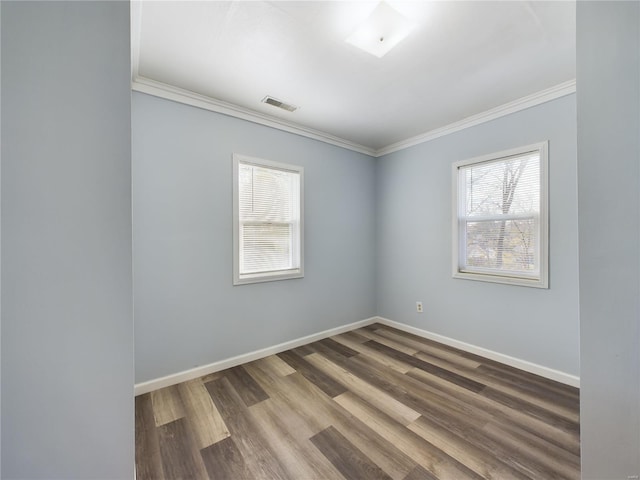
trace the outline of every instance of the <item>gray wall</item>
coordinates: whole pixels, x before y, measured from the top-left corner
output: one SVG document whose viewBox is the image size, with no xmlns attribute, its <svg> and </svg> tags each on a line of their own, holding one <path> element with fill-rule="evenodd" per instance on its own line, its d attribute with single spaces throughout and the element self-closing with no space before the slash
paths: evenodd
<svg viewBox="0 0 640 480">
<path fill-rule="evenodd" d="M 1 132 L 2 132 L 1 122 L 2 114 L 1 115 L 2 109 L 1 95 L 2 89 L 2 63 L 1 46 L 2 30 L 1 26 L 2 24 L 1 17 L 2 9 L 0 3 L 0 147 L 2 144 L 1 140 L 2 136 Z M 2 392 L 1 369 L 1 361 L 2 357 L 1 350 L 1 334 L 2 330 L 1 325 L 1 293 L 0 296 L 0 412 L 2 411 L 1 404 Z M 0 478 L 2 475 L 2 467 L 1 460 L 2 456 L 1 433 L 2 429 L 1 412 L 0 415 Z M 1 170 L 2 160 L 1 147 L 0 149 L 0 213 L 1 211 Z M 1 219 L 0 222 L 0 273 L 2 268 L 1 257 Z M 2 291 L 1 286 L 1 273 L 0 276 L 0 292 Z"/>
<path fill-rule="evenodd" d="M 130 77 L 129 2 L 1 2 L 2 13 L 2 183 L 1 187 L 2 269 L 2 478 L 126 479 L 133 476 L 133 370 L 130 183 Z"/>
<path fill-rule="evenodd" d="M 379 158 L 377 176 L 377 312 L 383 317 L 574 375 L 579 375 L 579 346 L 577 234 L 575 95 L 571 95 Z M 452 162 L 549 139 L 550 241 L 550 289 L 504 285 L 452 278 L 451 188 Z M 425 314 L 415 313 L 415 301 L 424 301 Z"/>
<path fill-rule="evenodd" d="M 146 352 L 172 358 L 156 371 L 141 365 L 143 380 L 372 315 L 373 257 L 367 242 L 352 255 L 341 253 L 344 277 L 324 257 L 339 244 L 337 233 L 322 227 L 332 226 L 370 241 L 379 234 L 378 312 L 393 319 L 577 374 L 575 171 L 575 148 L 571 143 L 574 100 L 570 97 L 380 159 L 377 180 L 378 227 L 365 203 L 373 201 L 371 159 L 308 140 L 136 94 L 136 174 L 137 210 L 141 225 L 136 232 L 141 276 L 158 272 L 174 274 L 136 292 L 139 315 L 155 295 L 169 311 L 140 322 L 138 334 L 166 348 L 173 333 L 172 346 L 194 350 L 194 358 L 174 358 L 173 352 Z M 14 3 L 3 1 L 0 9 L 2 120 L 1 130 L 2 286 L 1 398 L 3 478 L 130 478 L 133 469 L 132 368 L 129 185 L 128 3 Z M 636 2 L 623 4 L 578 2 L 578 110 L 583 478 L 604 479 L 638 474 L 640 442 L 639 304 L 640 277 L 639 64 L 639 7 Z M 430 205 L 449 205 L 450 163 L 458 159 L 543 139 L 551 139 L 552 290 L 544 291 L 450 279 L 449 209 L 430 210 Z M 303 164 L 315 179 L 308 179 L 307 227 L 308 275 L 304 280 L 230 288 L 230 153 L 234 151 Z M 471 307 L 455 300 L 461 294 L 477 302 L 476 312 L 484 312 L 476 324 L 460 321 Z M 499 320 L 486 329 L 488 304 L 500 299 Z M 211 217 L 202 239 L 193 224 L 209 212 Z M 533 351 L 524 344 L 534 328 L 549 335 L 536 334 Z M 426 314 L 413 314 L 415 300 L 425 301 Z M 220 251 L 203 256 L 208 241 Z M 308 294 L 310 287 L 323 289 L 320 298 Z M 513 306 L 527 309 L 513 320 Z M 204 358 L 203 351 L 212 347 L 215 355 Z M 146 241 L 152 252 L 139 252 Z M 173 236 L 163 229 L 180 227 Z M 157 210 L 144 202 L 159 201 Z M 202 339 L 187 332 L 193 326 Z M 355 207 L 343 202 L 353 196 Z"/>
<path fill-rule="evenodd" d="M 577 2 L 578 151 L 581 348 L 582 367 L 581 384 L 581 423 L 583 479 L 621 479 L 640 474 L 640 358 L 638 353 L 640 337 L 640 144 L 640 4 L 636 2 Z"/>
<path fill-rule="evenodd" d="M 375 162 L 373 158 L 313 140 L 234 118 L 134 92 L 133 103 L 133 211 L 136 379 L 137 383 L 249 352 L 367 318 L 375 315 L 374 266 L 374 208 Z M 238 286 L 232 286 L 232 156 L 234 152 L 305 167 L 305 278 Z"/>
</svg>

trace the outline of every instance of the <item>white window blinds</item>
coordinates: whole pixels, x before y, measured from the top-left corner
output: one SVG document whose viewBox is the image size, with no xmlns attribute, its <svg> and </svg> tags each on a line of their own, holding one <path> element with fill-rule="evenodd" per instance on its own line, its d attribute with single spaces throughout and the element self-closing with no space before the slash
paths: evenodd
<svg viewBox="0 0 640 480">
<path fill-rule="evenodd" d="M 465 162 L 457 166 L 457 232 L 458 240 L 456 273 L 466 273 L 509 277 L 513 280 L 504 283 L 516 283 L 518 278 L 542 284 L 543 265 L 546 261 L 546 216 L 544 196 L 546 189 L 543 179 L 543 148 L 536 148 L 494 158 Z"/>
<path fill-rule="evenodd" d="M 237 158 L 237 173 L 236 186 L 237 214 L 237 233 L 235 241 L 237 250 L 236 283 L 244 283 L 302 276 L 301 226 L 302 222 L 301 180 L 302 172 L 301 168 L 252 159 Z"/>
</svg>

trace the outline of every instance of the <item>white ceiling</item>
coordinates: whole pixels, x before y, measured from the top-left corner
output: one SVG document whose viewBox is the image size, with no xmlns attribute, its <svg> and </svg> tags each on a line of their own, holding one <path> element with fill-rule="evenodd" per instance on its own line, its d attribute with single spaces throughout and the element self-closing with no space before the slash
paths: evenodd
<svg viewBox="0 0 640 480">
<path fill-rule="evenodd" d="M 380 2 L 314 1 L 156 1 L 132 2 L 133 71 L 134 84 L 150 81 L 195 93 L 219 103 L 237 106 L 246 118 L 251 112 L 342 139 L 367 151 L 379 150 L 575 79 L 575 2 L 391 1 L 386 2 L 417 24 L 412 33 L 383 58 L 375 58 L 344 41 Z M 267 94 L 301 108 L 291 113 L 260 102 Z"/>
</svg>

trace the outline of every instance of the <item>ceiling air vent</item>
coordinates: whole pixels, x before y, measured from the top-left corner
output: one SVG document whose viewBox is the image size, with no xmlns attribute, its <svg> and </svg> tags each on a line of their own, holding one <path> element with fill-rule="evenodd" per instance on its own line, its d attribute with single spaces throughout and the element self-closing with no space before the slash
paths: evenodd
<svg viewBox="0 0 640 480">
<path fill-rule="evenodd" d="M 266 97 L 262 99 L 262 102 L 282 109 L 290 112 L 294 112 L 299 107 L 289 104 L 285 103 L 270 96 L 266 96 Z"/>
</svg>

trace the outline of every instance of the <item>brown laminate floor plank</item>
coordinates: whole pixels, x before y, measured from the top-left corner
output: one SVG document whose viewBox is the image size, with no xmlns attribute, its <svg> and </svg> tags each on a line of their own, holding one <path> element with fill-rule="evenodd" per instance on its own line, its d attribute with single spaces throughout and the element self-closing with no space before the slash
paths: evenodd
<svg viewBox="0 0 640 480">
<path fill-rule="evenodd" d="M 518 448 L 518 446 L 508 443 L 503 437 L 486 435 L 484 431 L 457 429 L 455 424 L 448 422 L 442 430 L 448 430 L 450 434 L 457 436 L 476 448 L 490 452 L 499 459 L 501 463 L 520 473 L 518 476 L 513 475 L 502 478 L 520 478 L 525 477 L 542 479 L 553 478 L 566 478 L 561 473 L 536 456 L 531 450 Z M 441 423 L 437 418 L 424 416 L 408 427 L 422 436 L 427 430 L 431 436 L 434 431 L 433 425 Z M 567 478 L 578 479 L 580 475 Z"/>
<path fill-rule="evenodd" d="M 444 352 L 482 364 L 477 368 L 502 381 L 509 381 L 519 385 L 524 389 L 532 389 L 541 394 L 545 391 L 552 392 L 557 396 L 564 396 L 575 401 L 579 399 L 579 390 L 574 387 L 549 380 L 539 376 L 493 360 L 468 352 L 410 333 L 398 330 L 383 324 L 374 324 L 370 326 L 373 333 L 380 336 L 383 331 L 393 333 L 424 344 L 430 349 L 426 352 L 439 355 Z M 356 334 L 360 330 L 355 330 Z"/>
<path fill-rule="evenodd" d="M 294 431 L 297 438 L 307 439 L 331 425 L 331 419 L 324 410 L 312 410 L 316 405 L 312 403 L 305 406 L 306 392 L 292 392 L 298 382 L 306 381 L 299 372 L 283 377 L 274 374 L 263 359 L 253 362 L 246 366 L 247 371 L 256 378 L 261 385 L 270 395 L 269 401 L 265 403 L 266 407 L 274 406 L 288 413 L 285 420 L 286 424 L 290 430 Z M 251 412 L 262 408 L 261 403 L 250 408 Z M 313 397 L 312 402 L 320 401 Z"/>
<path fill-rule="evenodd" d="M 512 480 L 580 479 L 579 390 L 383 324 L 374 324 L 137 397 L 135 401 L 137 478 L 141 480 L 214 479 L 232 480 L 303 479 L 354 480 L 358 479 L 427 480 L 489 479 Z"/>
<path fill-rule="evenodd" d="M 225 372 L 225 376 L 232 385 L 247 407 L 249 407 L 253 405 L 269 398 L 267 394 L 247 372 L 242 366 L 238 366 L 229 369 Z"/>
<path fill-rule="evenodd" d="M 579 464 L 573 461 L 573 454 L 548 442 L 545 438 L 529 431 L 522 427 L 530 427 L 525 418 L 516 417 L 520 424 L 516 424 L 511 418 L 503 417 L 501 413 L 508 410 L 500 406 L 494 406 L 483 400 L 478 404 L 479 408 L 471 414 L 474 419 L 485 419 L 485 423 L 480 426 L 471 426 L 468 417 L 458 414 L 450 414 L 455 411 L 452 404 L 451 412 L 433 404 L 432 408 L 421 411 L 422 417 L 414 423 L 432 422 L 431 425 L 438 425 L 450 432 L 480 448 L 484 449 L 489 448 L 492 453 L 526 474 L 531 471 L 538 472 L 536 478 L 548 478 L 550 471 L 566 472 L 570 470 L 579 471 Z M 558 463 L 568 466 L 569 470 L 558 468 Z M 512 418 L 521 413 L 511 412 Z M 517 439 L 514 443 L 514 432 L 518 433 Z M 550 475 L 552 477 L 565 478 L 561 475 Z M 460 394 L 465 395 L 465 391 L 461 389 Z M 524 465 L 524 469 L 518 469 L 520 465 Z M 568 474 L 568 478 L 576 478 Z"/>
<path fill-rule="evenodd" d="M 526 455 L 533 456 L 539 464 L 546 466 L 550 470 L 557 472 L 555 476 L 569 478 L 579 478 L 580 466 L 580 457 L 577 455 L 548 442 L 544 438 L 538 437 L 528 432 L 525 432 L 511 425 L 504 425 L 488 424 L 483 427 L 482 431 L 487 434 L 489 438 L 509 445 L 514 449 Z"/>
<path fill-rule="evenodd" d="M 310 348 L 309 345 L 302 345 L 302 346 L 295 348 L 289 351 L 303 357 L 312 353 L 313 353 L 313 349 Z"/>
<path fill-rule="evenodd" d="M 423 468 L 423 467 L 419 465 L 414 468 L 403 480 L 440 480 L 428 471 Z"/>
<path fill-rule="evenodd" d="M 381 390 L 359 378 L 330 360 L 318 354 L 312 354 L 307 357 L 308 361 L 327 374 L 349 388 L 349 390 L 364 399 L 368 399 L 370 403 L 380 410 L 388 415 L 396 421 L 404 425 L 408 425 L 420 416 L 420 414 Z"/>
<path fill-rule="evenodd" d="M 482 391 L 485 387 L 485 385 L 458 374 L 432 364 L 415 357 L 393 349 L 387 346 L 371 340 L 367 345 L 391 357 L 409 364 L 426 372 L 440 377 L 446 380 L 468 389 L 476 393 Z"/>
<path fill-rule="evenodd" d="M 338 338 L 343 338 L 356 343 L 363 343 L 367 341 L 368 341 L 368 339 L 359 334 L 354 330 L 355 331 L 351 331 L 340 334 L 333 337 L 331 338 L 337 341 Z"/>
<path fill-rule="evenodd" d="M 506 406 L 510 408 L 527 414 L 561 430 L 573 434 L 579 433 L 579 423 L 572 421 L 538 406 L 516 397 L 491 388 L 486 388 L 479 394 L 495 402 Z"/>
<path fill-rule="evenodd" d="M 353 444 L 370 458 L 375 458 L 378 465 L 395 480 L 400 480 L 415 467 L 416 463 L 410 458 L 399 450 L 385 438 L 379 435 L 361 421 L 351 416 L 348 412 L 341 408 L 313 384 L 304 378 L 299 372 L 283 378 L 271 377 L 265 380 L 271 373 L 263 370 L 264 375 L 259 375 L 262 365 L 262 361 L 256 361 L 249 367 L 252 375 L 260 376 L 262 384 L 273 399 L 282 399 L 288 406 L 292 415 L 296 415 L 302 418 L 309 438 L 332 425 Z"/>
<path fill-rule="evenodd" d="M 201 455 L 209 477 L 212 480 L 253 480 L 253 474 L 248 468 L 242 454 L 231 437 L 227 437 L 205 448 L 200 451 Z"/>
<path fill-rule="evenodd" d="M 307 426 L 301 426 L 303 420 L 293 413 L 286 403 L 277 398 L 273 398 L 250 407 L 250 411 L 257 424 L 262 428 L 263 435 L 275 452 L 290 478 L 301 479 L 316 479 L 320 480 L 332 478 L 340 479 L 341 475 L 326 457 L 321 454 L 314 446 L 309 439 L 314 435 L 309 435 Z"/>
<path fill-rule="evenodd" d="M 153 411 L 156 423 L 158 427 L 184 417 L 185 413 L 183 404 L 179 394 L 178 393 L 178 385 L 174 385 L 150 392 L 151 400 L 153 407 Z"/>
<path fill-rule="evenodd" d="M 266 357 L 259 360 L 261 364 L 263 364 L 273 373 L 278 376 L 286 376 L 292 374 L 296 372 L 292 367 L 276 355 L 271 355 L 273 356 Z M 256 379 L 254 376 L 254 380 Z"/>
<path fill-rule="evenodd" d="M 346 357 L 350 357 L 358 354 L 359 352 L 348 347 L 338 342 L 331 338 L 328 338 L 321 340 L 317 343 L 337 352 L 341 354 Z"/>
<path fill-rule="evenodd" d="M 308 361 L 314 354 L 318 354 L 324 357 L 329 359 L 333 359 L 339 361 L 350 357 L 354 355 L 345 355 L 334 348 L 332 348 L 323 343 L 319 342 L 314 342 L 308 346 L 313 350 L 313 353 L 304 358 Z M 347 349 L 349 348 L 338 342 L 333 342 L 337 345 L 339 345 Z M 357 354 L 359 353 L 351 349 L 349 349 Z"/>
<path fill-rule="evenodd" d="M 229 431 L 200 378 L 184 382 L 178 385 L 178 389 L 186 417 L 194 437 L 198 449 L 202 449 L 226 438 L 230 436 Z"/>
<path fill-rule="evenodd" d="M 263 439 L 259 429 L 255 424 L 246 406 L 227 378 L 223 378 L 207 383 L 205 386 L 228 427 L 234 442 L 240 451 L 254 477 L 258 479 L 287 479 L 288 477 L 268 443 Z"/>
<path fill-rule="evenodd" d="M 343 474 L 345 478 L 353 478 L 391 480 L 389 476 L 352 444 L 332 426 L 311 437 L 311 441 L 339 471 Z"/>
<path fill-rule="evenodd" d="M 534 436 L 538 436 L 553 444 L 579 456 L 579 437 L 576 433 L 566 432 L 518 410 L 514 410 L 496 402 L 489 401 L 484 397 L 420 370 L 422 378 L 418 382 L 412 373 L 403 376 L 397 372 L 388 370 L 371 360 L 366 363 L 359 356 L 348 360 L 352 365 L 350 371 L 380 388 L 420 413 L 427 415 L 454 416 L 462 421 L 464 428 L 481 429 L 488 421 L 506 425 L 516 424 L 521 431 Z"/>
<path fill-rule="evenodd" d="M 208 479 L 208 475 L 201 457 L 193 441 L 189 430 L 188 423 L 184 417 L 158 427 L 160 449 L 165 480 L 204 480 Z"/>
<path fill-rule="evenodd" d="M 451 412 L 456 412 L 459 404 L 473 409 L 469 415 L 475 420 L 481 422 L 473 428 L 485 430 L 487 425 L 493 425 L 497 427 L 503 432 L 507 430 L 518 435 L 520 443 L 524 442 L 528 445 L 532 443 L 539 445 L 541 449 L 553 449 L 561 458 L 570 459 L 579 456 L 579 437 L 575 434 L 566 433 L 539 420 L 528 416 L 524 413 L 494 402 L 478 394 L 472 394 L 466 390 L 427 374 L 415 368 L 406 375 L 423 383 L 426 390 L 435 394 L 446 394 L 445 400 L 449 403 Z M 504 433 L 498 434 L 496 438 L 503 438 Z M 433 406 L 439 405 L 434 401 Z"/>
<path fill-rule="evenodd" d="M 500 403 L 495 402 L 479 394 L 472 394 L 453 384 L 446 382 L 419 369 L 416 369 L 407 373 L 406 377 L 416 380 L 424 384 L 425 391 L 434 396 L 427 410 L 432 411 L 438 407 L 442 407 L 444 402 L 445 408 L 444 413 L 448 410 L 461 416 L 466 412 L 466 418 L 484 422 L 478 428 L 483 428 L 488 421 L 501 425 L 515 425 L 521 433 L 542 438 L 558 447 L 579 455 L 579 436 L 575 433 L 567 432 L 546 423 L 521 411 L 507 407 Z M 397 380 L 404 381 L 404 377 Z"/>
<path fill-rule="evenodd" d="M 572 409 L 579 404 L 579 390 L 574 387 L 549 380 L 536 375 L 498 362 L 472 353 L 462 351 L 450 346 L 408 333 L 399 331 L 385 325 L 375 324 L 379 328 L 374 332 L 378 335 L 390 336 L 389 338 L 399 335 L 413 341 L 424 344 L 426 348 L 420 350 L 426 353 L 444 358 L 448 357 L 466 359 L 481 364 L 476 368 L 487 377 L 491 377 L 495 380 L 506 385 L 514 385 L 522 391 L 529 391 L 538 396 L 548 396 L 556 402 L 565 401 L 569 402 Z"/>
<path fill-rule="evenodd" d="M 464 437 L 460 437 L 447 428 L 424 417 L 420 417 L 419 421 L 409 424 L 408 428 L 435 446 L 446 452 L 462 464 L 487 479 L 500 479 L 526 480 L 530 477 L 500 461 L 492 452 L 485 449 L 483 445 L 478 445 L 469 441 Z"/>
<path fill-rule="evenodd" d="M 310 364 L 302 357 L 291 351 L 287 351 L 278 354 L 278 356 L 286 362 L 293 368 L 304 376 L 308 380 L 319 388 L 329 396 L 334 397 L 346 391 L 345 387 L 324 374 Z M 312 349 L 310 349 L 310 353 L 314 353 Z"/>
<path fill-rule="evenodd" d="M 398 352 L 402 352 L 403 353 L 411 356 L 417 353 L 419 350 L 410 346 L 385 337 L 379 335 L 377 330 L 364 329 L 360 329 L 356 331 L 361 335 L 369 339 L 369 340 L 385 346 Z"/>
<path fill-rule="evenodd" d="M 359 354 L 359 352 L 345 345 L 332 339 L 323 339 L 325 340 L 318 341 L 308 345 L 314 352 L 330 359 L 345 359 Z"/>
<path fill-rule="evenodd" d="M 135 434 L 137 478 L 141 480 L 153 480 L 162 478 L 163 474 L 162 463 L 157 431 L 151 401 L 151 397 L 149 393 L 135 397 Z"/>
<path fill-rule="evenodd" d="M 522 399 L 560 415 L 574 422 L 579 422 L 579 402 L 567 401 L 550 396 L 544 392 L 530 392 L 520 388 L 516 387 L 509 383 L 500 381 L 493 377 L 484 374 L 476 368 L 471 368 L 454 363 L 448 361 L 439 356 L 434 356 L 430 353 L 418 352 L 415 357 L 469 378 L 501 392 L 511 395 L 515 395 Z"/>
<path fill-rule="evenodd" d="M 378 335 L 408 346 L 418 350 L 418 353 L 425 353 L 431 356 L 439 358 L 455 365 L 463 366 L 469 368 L 476 368 L 482 364 L 480 362 L 468 359 L 461 356 L 459 354 L 440 349 L 437 349 L 424 341 L 418 341 L 396 332 L 388 329 L 380 329 L 375 332 Z M 419 354 L 413 354 L 417 356 Z"/>
<path fill-rule="evenodd" d="M 410 430 L 399 424 L 350 392 L 345 393 L 333 399 L 346 410 L 392 443 L 404 453 L 433 474 L 439 478 L 466 479 L 481 479 L 482 477 L 466 467 L 450 456 Z"/>
<path fill-rule="evenodd" d="M 361 356 L 375 361 L 386 366 L 387 367 L 403 374 L 414 368 L 410 365 L 406 363 L 387 356 L 377 350 L 372 348 L 367 344 L 370 340 L 365 338 L 365 341 L 360 343 L 350 340 L 350 338 L 343 335 L 335 337 L 336 341 L 353 349 L 358 352 Z"/>
<path fill-rule="evenodd" d="M 572 409 L 579 405 L 579 398 L 574 387 L 551 385 L 540 381 L 539 377 L 523 372 L 519 374 L 515 374 L 509 370 L 502 371 L 493 367 L 486 365 L 481 365 L 476 369 L 480 374 L 501 384 L 506 385 L 541 398 L 547 399 L 560 405 L 564 405 Z"/>
<path fill-rule="evenodd" d="M 456 402 L 454 397 L 434 389 L 426 388 L 422 382 L 410 377 L 388 369 L 374 361 L 364 359 L 360 357 L 352 357 L 349 361 L 348 368 L 350 372 L 380 389 L 414 410 L 420 413 L 433 411 L 446 413 L 450 415 L 456 415 L 468 422 L 473 427 L 482 427 L 489 419 L 472 405 L 468 405 L 463 402 Z M 444 380 L 445 383 L 458 386 Z"/>
</svg>

